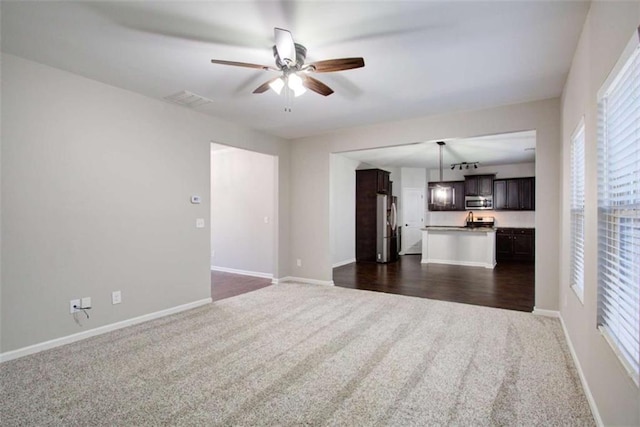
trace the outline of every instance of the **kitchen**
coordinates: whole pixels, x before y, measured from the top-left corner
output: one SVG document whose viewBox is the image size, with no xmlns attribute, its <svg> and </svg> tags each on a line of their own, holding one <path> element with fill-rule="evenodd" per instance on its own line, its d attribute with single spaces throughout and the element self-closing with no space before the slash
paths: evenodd
<svg viewBox="0 0 640 427">
<path fill-rule="evenodd" d="M 535 131 L 527 131 L 467 139 L 453 139 L 332 155 L 332 189 L 331 193 L 332 247 L 335 285 L 527 311 L 532 311 L 534 303 L 535 199 Z M 390 184 L 390 197 L 397 199 L 395 212 L 398 226 L 391 238 L 398 249 L 385 257 L 387 263 L 360 257 L 358 222 L 362 217 L 355 205 L 356 194 L 356 175 L 367 169 L 387 172 Z"/>
</svg>

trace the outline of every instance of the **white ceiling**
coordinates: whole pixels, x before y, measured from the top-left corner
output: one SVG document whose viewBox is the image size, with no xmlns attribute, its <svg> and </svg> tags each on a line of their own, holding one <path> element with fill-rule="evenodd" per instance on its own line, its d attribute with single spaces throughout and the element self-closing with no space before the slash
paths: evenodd
<svg viewBox="0 0 640 427">
<path fill-rule="evenodd" d="M 158 99 L 186 90 L 213 100 L 211 104 L 198 108 L 203 112 L 286 138 L 295 138 L 360 125 L 447 112 L 475 109 L 554 97 L 560 95 L 589 5 L 586 1 L 369 1 L 324 1 L 94 2 L 1 2 L 1 50 Z M 256 96 L 251 91 L 273 76 L 274 72 L 210 64 L 212 58 L 272 65 L 273 26 L 290 29 L 295 40 L 308 48 L 307 61 L 357 56 L 365 57 L 365 68 L 315 76 L 337 92 L 326 98 L 310 92 L 294 100 L 292 113 L 283 112 L 284 98 L 270 91 Z"/>
<path fill-rule="evenodd" d="M 478 167 L 535 162 L 536 132 L 531 131 L 520 132 L 471 138 L 446 140 L 443 149 L 443 169 L 450 168 L 453 163 L 471 162 L 479 162 Z M 439 146 L 435 140 L 413 144 L 381 148 L 338 153 L 337 154 L 380 168 L 407 167 L 434 169 L 439 168 Z"/>
</svg>

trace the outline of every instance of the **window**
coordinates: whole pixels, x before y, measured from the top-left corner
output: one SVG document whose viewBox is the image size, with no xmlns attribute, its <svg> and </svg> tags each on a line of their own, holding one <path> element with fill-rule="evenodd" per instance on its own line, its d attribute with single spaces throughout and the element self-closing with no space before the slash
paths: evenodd
<svg viewBox="0 0 640 427">
<path fill-rule="evenodd" d="M 618 355 L 636 383 L 640 382 L 640 186 L 640 48 L 637 34 L 635 40 L 630 43 L 598 96 L 599 107 L 598 228 L 598 326 Z"/>
<path fill-rule="evenodd" d="M 579 297 L 580 301 L 583 301 L 584 283 L 584 216 L 585 208 L 584 193 L 585 171 L 585 135 L 584 118 L 575 130 L 571 140 L 571 204 L 570 209 L 571 237 L 570 280 L 571 286 Z"/>
</svg>

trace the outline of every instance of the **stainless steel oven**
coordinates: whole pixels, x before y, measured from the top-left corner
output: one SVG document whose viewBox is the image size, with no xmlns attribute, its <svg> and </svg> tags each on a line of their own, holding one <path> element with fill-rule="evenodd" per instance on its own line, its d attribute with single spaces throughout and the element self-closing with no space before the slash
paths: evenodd
<svg viewBox="0 0 640 427">
<path fill-rule="evenodd" d="M 465 210 L 488 210 L 493 209 L 493 196 L 465 196 Z"/>
</svg>

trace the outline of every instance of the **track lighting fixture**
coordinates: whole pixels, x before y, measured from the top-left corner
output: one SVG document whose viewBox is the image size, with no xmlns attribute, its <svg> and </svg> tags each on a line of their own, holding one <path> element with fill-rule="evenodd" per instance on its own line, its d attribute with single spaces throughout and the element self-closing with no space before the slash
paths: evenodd
<svg viewBox="0 0 640 427">
<path fill-rule="evenodd" d="M 455 163 L 451 164 L 451 170 L 454 170 L 457 165 L 461 171 L 463 167 L 468 170 L 472 165 L 474 169 L 477 169 L 480 162 L 461 162 L 459 163 Z"/>
</svg>

